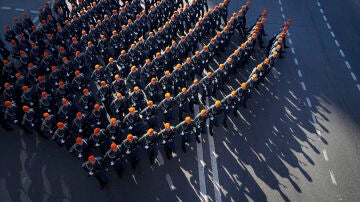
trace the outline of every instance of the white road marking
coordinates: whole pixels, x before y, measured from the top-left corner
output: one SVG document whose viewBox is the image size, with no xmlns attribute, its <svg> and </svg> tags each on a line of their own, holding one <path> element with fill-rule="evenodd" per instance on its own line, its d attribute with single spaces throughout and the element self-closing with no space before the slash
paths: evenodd
<svg viewBox="0 0 360 202">
<path fill-rule="evenodd" d="M 209 129 L 208 131 L 208 138 L 210 151 L 211 163 L 213 178 L 214 182 L 212 183 L 214 184 L 215 200 L 216 202 L 220 202 L 222 201 L 221 196 L 219 179 L 218 172 L 217 160 L 215 155 L 216 155 L 214 142 L 214 138 L 209 133 Z M 208 109 L 209 107 L 209 100 L 210 99 L 206 98 L 206 105 Z"/>
<path fill-rule="evenodd" d="M 25 11 L 25 9 L 17 8 L 14 9 L 17 11 Z"/>
<path fill-rule="evenodd" d="M 345 57 L 345 55 L 342 49 L 339 50 L 339 51 L 342 57 Z"/>
<path fill-rule="evenodd" d="M 333 31 L 330 32 L 330 33 L 333 38 L 335 38 L 335 35 Z"/>
<path fill-rule="evenodd" d="M 196 143 L 197 147 L 197 151 L 198 167 L 199 177 L 200 191 L 200 195 L 202 196 L 201 200 L 205 202 L 209 201 L 208 200 L 207 191 L 206 192 L 205 174 L 205 170 L 204 168 L 205 166 L 203 154 L 203 144 L 202 142 L 200 143 Z M 194 113 L 197 114 L 199 113 L 199 105 L 195 105 L 194 108 Z"/>
<path fill-rule="evenodd" d="M 332 169 L 329 169 L 329 171 L 331 178 L 333 184 L 336 185 L 337 185 L 337 184 L 334 173 Z"/>
<path fill-rule="evenodd" d="M 317 1 L 317 5 L 320 7 L 321 6 L 319 1 Z"/>
<path fill-rule="evenodd" d="M 312 119 L 314 124 L 318 123 L 317 122 L 316 116 L 313 114 L 312 115 Z"/>
<path fill-rule="evenodd" d="M 30 13 L 38 14 L 40 12 L 35 10 L 30 10 Z"/>
<path fill-rule="evenodd" d="M 166 177 L 166 179 L 168 183 L 170 188 L 172 191 L 176 189 L 176 187 L 175 187 L 171 178 L 169 174 L 167 172 Z"/>
<path fill-rule="evenodd" d="M 351 69 L 351 67 L 348 61 L 345 61 L 345 63 L 348 69 Z"/>
<path fill-rule="evenodd" d="M 36 16 L 33 20 L 33 23 L 36 23 L 39 19 L 38 15 L 37 18 Z"/>
<path fill-rule="evenodd" d="M 288 40 L 291 45 L 293 43 L 291 39 L 289 38 Z"/>
<path fill-rule="evenodd" d="M 288 31 L 287 30 L 287 35 L 290 36 L 290 32 Z"/>
<path fill-rule="evenodd" d="M 298 61 L 297 58 L 294 58 L 294 62 L 297 66 L 298 65 Z"/>
<path fill-rule="evenodd" d="M 325 161 L 328 161 L 328 156 L 326 150 L 324 148 L 323 153 Z"/>
<path fill-rule="evenodd" d="M 316 134 L 318 135 L 318 138 L 320 141 L 322 136 L 320 131 L 318 130 L 316 130 Z"/>
<path fill-rule="evenodd" d="M 327 26 L 330 31 L 331 29 L 331 27 L 329 23 L 326 23 Z"/>
<path fill-rule="evenodd" d="M 351 75 L 354 81 L 357 81 L 357 79 L 354 73 L 352 72 L 351 71 Z"/>
<path fill-rule="evenodd" d="M 291 51 L 294 55 L 295 53 L 295 52 L 294 48 L 291 48 Z"/>
<path fill-rule="evenodd" d="M 160 166 L 164 165 L 164 159 L 160 151 L 158 151 L 157 159 L 158 159 Z"/>
<path fill-rule="evenodd" d="M 13 8 L 10 7 L 1 7 L 1 9 L 9 10 Z"/>
<path fill-rule="evenodd" d="M 360 84 L 357 84 L 357 87 L 360 92 Z"/>
<path fill-rule="evenodd" d="M 283 7 L 281 5 L 280 9 L 282 13 L 283 11 Z"/>
<path fill-rule="evenodd" d="M 282 18 L 285 19 L 285 15 L 283 14 L 282 13 Z"/>
<path fill-rule="evenodd" d="M 278 72 L 274 69 L 276 68 L 272 68 L 272 74 L 275 79 L 279 79 L 279 77 Z"/>
<path fill-rule="evenodd" d="M 302 89 L 305 91 L 307 90 L 304 82 L 301 82 Z"/>
<path fill-rule="evenodd" d="M 302 73 L 300 69 L 298 69 L 298 74 L 301 79 L 302 77 Z"/>
<path fill-rule="evenodd" d="M 279 0 L 279 4 L 281 5 L 282 4 L 281 0 Z"/>
<path fill-rule="evenodd" d="M 306 99 L 307 103 L 310 108 L 312 107 L 311 101 L 310 101 L 309 97 L 306 97 Z"/>
<path fill-rule="evenodd" d="M 327 22 L 327 18 L 324 14 L 323 17 L 323 18 L 325 22 Z"/>
<path fill-rule="evenodd" d="M 334 41 L 337 47 L 341 47 L 340 46 L 339 42 L 335 39 Z"/>
<path fill-rule="evenodd" d="M 324 13 L 323 9 L 320 8 L 320 12 L 323 14 Z"/>
</svg>

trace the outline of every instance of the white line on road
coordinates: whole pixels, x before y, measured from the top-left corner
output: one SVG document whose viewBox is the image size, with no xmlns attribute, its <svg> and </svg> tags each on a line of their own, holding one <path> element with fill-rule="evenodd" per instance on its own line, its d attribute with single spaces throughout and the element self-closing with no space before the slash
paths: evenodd
<svg viewBox="0 0 360 202">
<path fill-rule="evenodd" d="M 292 45 L 293 42 L 292 41 L 290 37 L 288 40 L 291 45 Z"/>
<path fill-rule="evenodd" d="M 323 14 L 324 13 L 323 9 L 320 8 L 320 12 Z"/>
<path fill-rule="evenodd" d="M 280 9 L 282 13 L 283 11 L 283 7 L 281 5 Z"/>
<path fill-rule="evenodd" d="M 357 87 L 360 92 L 360 84 L 357 84 Z"/>
<path fill-rule="evenodd" d="M 335 35 L 333 31 L 330 32 L 330 33 L 333 38 L 335 38 Z"/>
<path fill-rule="evenodd" d="M 323 18 L 325 22 L 327 22 L 327 18 L 324 14 L 323 17 Z"/>
<path fill-rule="evenodd" d="M 351 69 L 351 67 L 348 61 L 345 61 L 345 63 L 348 69 Z"/>
<path fill-rule="evenodd" d="M 298 69 L 298 74 L 301 79 L 302 77 L 302 73 L 300 69 Z"/>
<path fill-rule="evenodd" d="M 210 151 L 211 163 L 213 178 L 214 189 L 215 195 L 215 200 L 216 202 L 220 202 L 222 201 L 221 196 L 219 179 L 218 172 L 217 160 L 215 155 L 216 155 L 215 149 L 214 138 L 209 133 L 210 130 L 208 130 L 208 138 Z M 208 109 L 209 107 L 209 100 L 210 99 L 206 98 L 206 105 Z"/>
<path fill-rule="evenodd" d="M 339 51 L 342 57 L 345 57 L 345 55 L 342 49 L 339 50 Z"/>
<path fill-rule="evenodd" d="M 304 82 L 301 82 L 302 89 L 305 91 L 306 91 L 306 87 Z"/>
<path fill-rule="evenodd" d="M 164 165 L 164 159 L 160 151 L 158 151 L 157 159 L 158 159 L 160 166 Z"/>
<path fill-rule="evenodd" d="M 357 81 L 357 79 L 354 73 L 352 72 L 351 71 L 351 75 L 354 81 Z"/>
<path fill-rule="evenodd" d="M 328 156 L 326 150 L 324 148 L 323 153 L 325 161 L 328 161 Z"/>
<path fill-rule="evenodd" d="M 294 58 L 294 62 L 297 66 L 298 65 L 298 61 L 297 58 Z"/>
<path fill-rule="evenodd" d="M 335 39 L 334 41 L 337 47 L 341 46 L 340 45 L 339 42 Z"/>
<path fill-rule="evenodd" d="M 291 48 L 292 53 L 295 54 L 295 52 L 294 48 Z"/>
<path fill-rule="evenodd" d="M 310 108 L 312 107 L 311 101 L 310 101 L 309 97 L 306 97 L 306 99 L 307 103 Z"/>
<path fill-rule="evenodd" d="M 285 19 L 285 15 L 283 14 L 282 13 L 282 18 Z"/>
<path fill-rule="evenodd" d="M 30 10 L 30 13 L 38 14 L 40 12 L 35 10 Z"/>
<path fill-rule="evenodd" d="M 320 7 L 321 6 L 319 1 L 317 1 L 317 5 Z"/>
<path fill-rule="evenodd" d="M 281 0 L 279 0 L 279 4 L 281 5 L 282 4 Z"/>
<path fill-rule="evenodd" d="M 200 191 L 201 199 L 203 202 L 207 202 L 208 200 L 207 192 L 206 188 L 205 177 L 205 170 L 204 168 L 205 166 L 203 154 L 203 144 L 202 142 L 200 143 L 196 143 L 197 147 L 197 151 L 198 167 L 199 177 Z M 194 113 L 197 114 L 199 113 L 199 105 L 195 105 L 194 108 Z"/>
<path fill-rule="evenodd" d="M 326 23 L 327 26 L 330 31 L 331 29 L 331 27 L 329 23 Z"/>
<path fill-rule="evenodd" d="M 39 19 L 38 15 L 37 17 L 34 18 L 33 23 L 36 23 Z"/>
<path fill-rule="evenodd" d="M 17 11 L 23 11 L 21 12 L 25 11 L 25 9 L 17 8 L 14 9 Z"/>
<path fill-rule="evenodd" d="M 176 187 L 175 187 L 171 178 L 169 174 L 167 172 L 166 177 L 166 179 L 168 183 L 170 188 L 172 191 L 176 189 Z"/>
<path fill-rule="evenodd" d="M 314 124 L 318 123 L 317 122 L 316 116 L 313 114 L 312 115 L 312 119 Z"/>
<path fill-rule="evenodd" d="M 10 7 L 1 7 L 1 9 L 10 10 L 12 8 Z"/>
<path fill-rule="evenodd" d="M 331 178 L 333 184 L 336 185 L 337 185 L 337 184 L 334 173 L 332 169 L 329 169 L 329 171 Z"/>
</svg>

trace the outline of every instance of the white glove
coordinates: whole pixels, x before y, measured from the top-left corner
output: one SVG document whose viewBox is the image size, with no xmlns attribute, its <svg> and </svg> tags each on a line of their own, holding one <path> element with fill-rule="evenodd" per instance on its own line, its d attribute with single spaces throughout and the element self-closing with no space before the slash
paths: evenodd
<svg viewBox="0 0 360 202">
<path fill-rule="evenodd" d="M 96 142 L 95 147 L 99 147 L 100 145 L 101 144 L 97 143 Z"/>
<path fill-rule="evenodd" d="M 145 149 L 148 149 L 150 147 L 147 145 L 146 144 Z"/>
<path fill-rule="evenodd" d="M 126 154 L 130 154 L 131 152 L 128 150 L 127 149 Z"/>
<path fill-rule="evenodd" d="M 114 140 L 115 140 L 115 136 L 111 136 L 111 139 Z"/>
<path fill-rule="evenodd" d="M 81 133 L 84 131 L 81 129 L 77 130 Z"/>
<path fill-rule="evenodd" d="M 164 140 L 163 139 L 162 144 L 165 144 L 167 142 Z"/>
<path fill-rule="evenodd" d="M 130 131 L 133 127 L 131 126 L 129 126 Z"/>
<path fill-rule="evenodd" d="M 101 123 L 102 122 L 97 122 L 97 125 L 100 125 Z"/>
<path fill-rule="evenodd" d="M 83 156 L 80 152 L 78 155 L 78 158 L 81 158 Z"/>
<path fill-rule="evenodd" d="M 119 111 L 120 110 L 116 109 L 116 113 L 119 113 Z"/>
<path fill-rule="evenodd" d="M 62 139 L 59 141 L 63 144 L 65 141 Z"/>
<path fill-rule="evenodd" d="M 214 120 L 214 117 L 211 117 L 210 120 Z"/>
<path fill-rule="evenodd" d="M 167 110 L 164 110 L 164 113 L 167 113 Z"/>
<path fill-rule="evenodd" d="M 17 122 L 18 124 L 18 120 L 14 120 L 15 125 Z"/>
<path fill-rule="evenodd" d="M 95 174 L 91 171 L 89 173 L 89 175 L 93 176 L 91 175 Z"/>
<path fill-rule="evenodd" d="M 110 164 L 112 167 L 114 164 L 114 162 L 112 160 Z"/>
<path fill-rule="evenodd" d="M 85 106 L 85 109 L 88 109 L 88 106 Z"/>
</svg>

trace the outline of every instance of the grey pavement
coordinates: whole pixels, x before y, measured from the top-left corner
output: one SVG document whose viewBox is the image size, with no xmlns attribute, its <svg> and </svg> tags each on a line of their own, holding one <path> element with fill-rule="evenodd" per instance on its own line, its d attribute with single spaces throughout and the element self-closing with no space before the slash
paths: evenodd
<svg viewBox="0 0 360 202">
<path fill-rule="evenodd" d="M 239 118 L 229 117 L 228 128 L 215 128 L 214 144 L 215 154 L 210 148 L 211 138 L 205 135 L 202 140 L 205 187 L 208 201 L 219 201 L 216 197 L 216 186 L 220 191 L 220 201 L 357 201 L 360 197 L 358 190 L 360 183 L 359 135 L 360 111 L 359 106 L 360 92 L 350 72 L 360 78 L 359 62 L 358 57 L 360 40 L 358 23 L 360 2 L 356 0 L 334 1 L 319 1 L 335 36 L 346 56 L 342 57 L 327 26 L 316 0 L 298 0 L 286 1 L 272 0 L 267 1 L 253 0 L 247 16 L 249 27 L 253 24 L 256 18 L 265 7 L 269 8 L 265 29 L 268 35 L 265 39 L 269 39 L 276 33 L 283 22 L 282 14 L 293 19 L 287 39 L 287 45 L 291 47 L 286 49 L 285 58 L 279 60 L 274 70 L 248 101 L 248 109 L 241 108 L 238 113 Z M 86 173 L 80 167 L 81 162 L 74 158 L 62 148 L 58 148 L 54 143 L 29 134 L 24 134 L 19 130 L 11 132 L 0 131 L 1 136 L 0 201 L 180 201 L 199 201 L 203 198 L 200 193 L 201 187 L 196 144 L 192 139 L 189 152 L 183 154 L 177 140 L 177 157 L 151 167 L 143 151 L 139 167 L 134 171 L 128 167 L 121 179 L 112 171 L 109 186 L 101 191 L 95 178 L 88 178 Z M 231 81 L 225 91 L 217 94 L 219 100 L 243 82 L 249 74 L 250 69 L 264 58 L 264 53 L 257 49 L 256 58 L 245 70 L 241 70 Z M 37 10 L 42 1 L 25 1 L 0 1 L 0 7 L 24 8 Z M 2 27 L 15 16 L 22 13 L 18 11 L 2 9 L 0 13 L 0 23 Z M 236 32 L 228 49 L 215 61 L 222 62 L 241 42 Z M 229 16 L 245 2 L 231 1 Z M 219 186 L 214 180 L 214 170 L 215 166 L 218 172 Z M 350 71 L 343 61 L 348 61 L 351 66 Z M 210 7 L 220 1 L 209 1 Z M 211 62 L 211 67 L 215 68 L 216 64 Z M 171 178 L 173 188 L 168 184 Z"/>
</svg>

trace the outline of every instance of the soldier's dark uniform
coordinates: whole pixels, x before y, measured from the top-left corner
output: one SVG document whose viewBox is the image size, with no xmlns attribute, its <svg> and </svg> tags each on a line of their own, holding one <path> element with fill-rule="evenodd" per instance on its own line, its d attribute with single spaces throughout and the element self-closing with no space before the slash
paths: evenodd
<svg viewBox="0 0 360 202">
<path fill-rule="evenodd" d="M 143 143 L 145 145 L 144 148 L 147 151 L 150 163 L 153 164 L 154 164 L 156 156 L 157 156 L 158 152 L 157 148 L 157 144 L 159 137 L 159 135 L 151 128 L 149 129 L 148 129 L 147 133 L 142 136 L 139 140 L 139 142 Z"/>
<path fill-rule="evenodd" d="M 210 136 L 211 135 L 213 135 L 213 127 L 215 126 L 219 126 L 224 123 L 224 115 L 223 117 L 224 109 L 222 105 L 221 107 L 221 103 L 218 99 L 212 106 L 210 106 L 208 110 L 207 109 L 209 115 L 208 115 L 210 120 L 209 127 Z"/>
<path fill-rule="evenodd" d="M 165 123 L 165 129 L 162 129 L 159 133 L 160 138 L 161 136 L 161 142 L 164 146 L 164 150 L 167 157 L 169 160 L 172 156 L 172 153 L 175 152 L 175 145 L 174 138 L 176 134 L 176 132 L 173 127 L 171 127 L 169 123 Z"/>
<path fill-rule="evenodd" d="M 138 137 L 129 134 L 126 139 L 122 142 L 120 146 L 123 151 L 124 151 L 128 158 L 128 160 L 131 164 L 134 170 L 135 169 L 136 165 L 139 160 L 138 151 Z"/>
<path fill-rule="evenodd" d="M 105 163 L 101 157 L 95 157 L 91 155 L 91 156 L 88 157 L 89 160 L 83 163 L 82 166 L 87 172 L 88 172 L 89 176 L 95 176 L 100 183 L 101 187 L 102 190 L 108 182 L 108 177 L 106 171 Z"/>
</svg>

